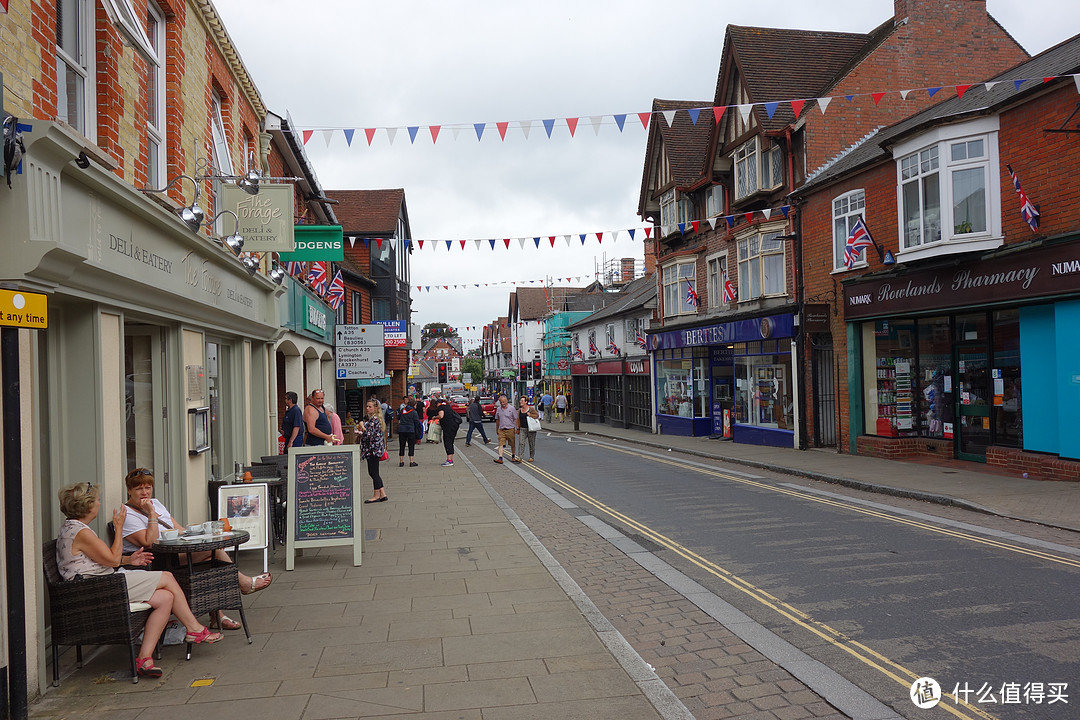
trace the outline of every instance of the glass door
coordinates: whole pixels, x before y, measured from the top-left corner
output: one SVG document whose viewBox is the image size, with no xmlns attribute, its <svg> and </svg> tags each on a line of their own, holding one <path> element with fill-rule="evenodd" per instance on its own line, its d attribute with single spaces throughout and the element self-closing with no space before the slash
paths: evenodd
<svg viewBox="0 0 1080 720">
<path fill-rule="evenodd" d="M 987 448 L 991 443 L 991 404 L 992 398 L 987 347 L 985 342 L 973 343 L 961 343 L 956 345 L 957 383 L 954 393 L 956 408 L 957 458 L 965 460 L 985 462 Z"/>
<path fill-rule="evenodd" d="M 156 327 L 129 323 L 125 327 L 124 351 L 125 395 L 125 423 L 126 472 L 138 467 L 150 468 L 163 483 L 168 481 L 166 440 L 168 436 L 165 426 L 167 415 L 166 411 L 165 352 L 162 329 Z"/>
</svg>

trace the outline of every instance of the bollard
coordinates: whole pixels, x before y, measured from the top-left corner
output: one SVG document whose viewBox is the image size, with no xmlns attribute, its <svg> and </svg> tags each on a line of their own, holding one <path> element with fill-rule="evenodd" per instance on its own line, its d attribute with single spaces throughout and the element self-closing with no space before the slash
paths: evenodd
<svg viewBox="0 0 1080 720">
<path fill-rule="evenodd" d="M 579 430 L 579 410 L 575 407 L 573 410 L 573 416 L 574 430 L 577 431 Z"/>
</svg>

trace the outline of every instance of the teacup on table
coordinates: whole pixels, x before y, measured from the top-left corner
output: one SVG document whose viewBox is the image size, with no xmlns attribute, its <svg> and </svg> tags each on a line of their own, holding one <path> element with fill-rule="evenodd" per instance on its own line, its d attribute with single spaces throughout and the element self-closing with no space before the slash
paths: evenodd
<svg viewBox="0 0 1080 720">
<path fill-rule="evenodd" d="M 173 529 L 162 531 L 162 539 L 168 541 L 173 541 L 178 539 L 180 534 L 179 530 Z"/>
</svg>

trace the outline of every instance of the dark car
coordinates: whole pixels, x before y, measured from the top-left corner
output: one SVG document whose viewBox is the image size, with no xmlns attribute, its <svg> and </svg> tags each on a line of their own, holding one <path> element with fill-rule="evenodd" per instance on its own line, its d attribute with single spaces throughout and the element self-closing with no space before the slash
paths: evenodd
<svg viewBox="0 0 1080 720">
<path fill-rule="evenodd" d="M 482 411 L 482 416 L 484 421 L 493 421 L 495 417 L 495 410 L 496 406 L 494 397 L 488 396 L 480 396 L 479 399 Z"/>
</svg>

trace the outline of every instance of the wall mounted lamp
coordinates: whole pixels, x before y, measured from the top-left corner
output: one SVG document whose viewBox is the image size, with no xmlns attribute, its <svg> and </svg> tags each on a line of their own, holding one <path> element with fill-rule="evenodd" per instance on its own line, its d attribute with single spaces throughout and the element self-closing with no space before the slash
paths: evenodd
<svg viewBox="0 0 1080 720">
<path fill-rule="evenodd" d="M 282 267 L 275 261 L 273 264 L 272 268 L 268 274 L 269 279 L 277 285 L 282 283 L 286 273 Z"/>
<path fill-rule="evenodd" d="M 164 187 L 160 189 L 148 188 L 139 188 L 143 192 L 164 193 L 181 179 L 186 179 L 191 182 L 194 188 L 194 195 L 190 205 L 181 209 L 177 213 L 181 220 L 193 231 L 197 232 L 202 225 L 205 218 L 205 213 L 198 204 L 200 189 L 198 183 L 195 178 L 182 174 L 173 179 Z"/>
<path fill-rule="evenodd" d="M 261 177 L 257 170 L 252 169 L 242 176 L 238 178 L 236 183 L 239 188 L 249 195 L 253 195 L 258 194 Z"/>
<path fill-rule="evenodd" d="M 244 239 L 239 233 L 239 220 L 237 214 L 230 209 L 224 209 L 215 215 L 209 222 L 211 224 L 221 216 L 227 214 L 231 215 L 235 221 L 233 234 L 227 236 L 222 239 L 222 243 L 227 247 L 235 254 L 239 255 L 244 245 Z"/>
</svg>

